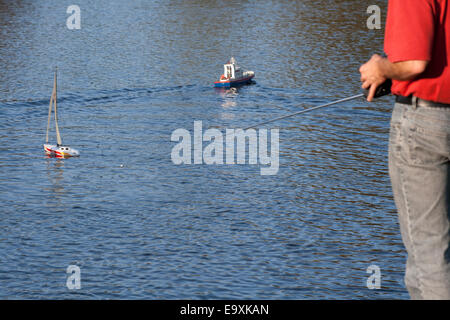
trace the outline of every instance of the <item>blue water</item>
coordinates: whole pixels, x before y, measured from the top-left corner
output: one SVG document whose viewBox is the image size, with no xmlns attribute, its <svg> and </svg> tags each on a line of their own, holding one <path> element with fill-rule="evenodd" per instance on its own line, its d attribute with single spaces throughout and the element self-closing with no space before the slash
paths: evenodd
<svg viewBox="0 0 450 320">
<path fill-rule="evenodd" d="M 280 129 L 280 168 L 277 175 L 261 176 L 259 165 L 174 165 L 171 159 L 171 133 L 180 127 L 193 132 L 194 121 L 202 121 L 204 128 L 240 128 L 308 107 L 360 93 L 358 67 L 375 52 L 382 52 L 383 30 L 366 30 L 368 0 L 334 3 L 327 1 L 242 1 L 158 1 L 76 1 L 81 9 L 81 30 L 66 29 L 67 7 L 72 3 L 53 0 L 0 2 L 0 299 L 377 299 L 408 298 L 403 282 L 405 254 L 400 237 L 387 169 L 387 140 L 392 98 L 384 98 L 370 105 L 361 99 L 276 122 L 264 127 Z M 58 113 L 63 141 L 81 151 L 81 157 L 62 160 L 44 157 L 43 149 L 54 66 L 58 67 Z M 244 66 L 256 72 L 255 83 L 235 90 L 218 91 L 211 87 L 232 55 Z M 66 286 L 68 265 L 78 265 L 81 270 L 81 290 L 69 290 Z M 375 264 L 381 269 L 381 289 L 367 289 L 368 267 Z M 385 15 L 386 0 L 379 3 Z"/>
</svg>

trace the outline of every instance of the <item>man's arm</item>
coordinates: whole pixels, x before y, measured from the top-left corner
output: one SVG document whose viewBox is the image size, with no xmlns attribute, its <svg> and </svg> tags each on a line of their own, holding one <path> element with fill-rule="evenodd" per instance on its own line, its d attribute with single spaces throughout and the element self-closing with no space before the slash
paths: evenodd
<svg viewBox="0 0 450 320">
<path fill-rule="evenodd" d="M 359 68 L 361 74 L 362 88 L 366 89 L 370 88 L 367 101 L 372 101 L 377 87 L 383 83 L 387 79 L 399 80 L 401 81 L 413 79 L 425 71 L 429 61 L 421 60 L 411 60 L 392 63 L 386 58 L 384 58 L 376 54 L 367 62 Z"/>
</svg>

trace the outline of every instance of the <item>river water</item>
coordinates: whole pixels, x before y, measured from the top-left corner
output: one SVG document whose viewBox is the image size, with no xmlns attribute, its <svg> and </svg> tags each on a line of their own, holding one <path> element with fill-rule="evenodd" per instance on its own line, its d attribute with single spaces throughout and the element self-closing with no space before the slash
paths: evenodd
<svg viewBox="0 0 450 320">
<path fill-rule="evenodd" d="M 383 51 L 383 30 L 368 30 L 366 25 L 368 1 L 216 1 L 212 0 L 162 1 L 76 0 L 81 10 L 81 30 L 69 30 L 66 25 L 68 1 L 0 1 L 0 275 L 0 298 L 13 299 L 408 299 L 402 280 L 406 255 L 401 241 L 387 169 L 387 140 L 392 98 L 385 97 L 369 105 L 362 98 L 264 126 L 268 129 L 279 129 L 279 169 L 277 175 L 260 175 L 260 165 L 173 164 L 171 134 L 180 127 L 193 133 L 194 121 L 202 121 L 203 128 L 239 128 L 361 92 L 358 67 L 374 53 Z M 80 150 L 82 156 L 65 160 L 44 157 L 43 148 L 54 67 L 58 67 L 58 111 L 63 142 Z M 255 83 L 235 90 L 216 91 L 212 85 L 231 56 L 256 74 Z M 81 289 L 69 290 L 66 285 L 68 265 L 77 265 L 81 271 Z M 377 265 L 381 272 L 381 288 L 370 290 L 367 286 L 370 265 Z M 378 1 L 384 23 L 387 1 Z"/>
</svg>

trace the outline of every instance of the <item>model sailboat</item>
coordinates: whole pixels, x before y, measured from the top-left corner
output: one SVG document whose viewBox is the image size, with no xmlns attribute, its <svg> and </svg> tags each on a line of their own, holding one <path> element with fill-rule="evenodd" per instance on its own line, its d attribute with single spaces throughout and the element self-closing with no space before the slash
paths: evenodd
<svg viewBox="0 0 450 320">
<path fill-rule="evenodd" d="M 53 156 L 59 158 L 66 158 L 75 156 L 79 156 L 79 152 L 71 147 L 62 144 L 61 136 L 59 131 L 57 113 L 57 71 L 55 71 L 54 80 L 54 84 L 49 106 L 48 119 L 46 135 L 46 142 L 43 146 L 45 151 L 48 155 Z M 52 145 L 48 143 L 49 141 L 49 132 L 51 116 L 53 105 L 54 107 L 54 114 L 57 143 L 56 145 Z"/>
</svg>

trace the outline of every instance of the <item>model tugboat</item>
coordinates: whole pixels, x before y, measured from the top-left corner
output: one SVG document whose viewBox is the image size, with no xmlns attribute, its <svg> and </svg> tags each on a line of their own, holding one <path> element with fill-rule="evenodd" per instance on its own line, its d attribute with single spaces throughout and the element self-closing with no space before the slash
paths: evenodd
<svg viewBox="0 0 450 320">
<path fill-rule="evenodd" d="M 245 71 L 240 68 L 237 64 L 235 58 L 231 57 L 230 61 L 224 65 L 224 74 L 222 74 L 219 81 L 214 82 L 214 87 L 222 87 L 226 88 L 239 86 L 241 85 L 250 83 L 255 75 L 254 71 Z"/>
</svg>

